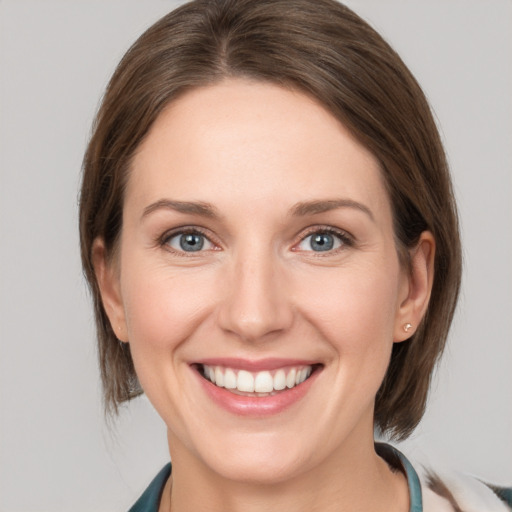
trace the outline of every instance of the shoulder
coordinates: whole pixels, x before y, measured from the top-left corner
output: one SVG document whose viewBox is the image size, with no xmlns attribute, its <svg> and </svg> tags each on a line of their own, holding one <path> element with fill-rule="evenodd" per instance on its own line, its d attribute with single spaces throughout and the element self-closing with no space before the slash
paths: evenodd
<svg viewBox="0 0 512 512">
<path fill-rule="evenodd" d="M 475 477 L 455 472 L 437 471 L 428 468 L 420 477 L 423 499 L 424 512 L 510 512 L 512 508 L 512 487 L 500 487 L 489 484 Z"/>
<path fill-rule="evenodd" d="M 395 447 L 387 444 L 376 443 L 376 451 L 393 467 L 401 467 L 407 477 L 411 502 L 411 512 L 512 512 L 512 487 L 503 487 L 492 485 L 481 479 L 453 471 L 430 467 L 415 461 L 413 465 L 410 460 L 400 451 Z"/>
</svg>

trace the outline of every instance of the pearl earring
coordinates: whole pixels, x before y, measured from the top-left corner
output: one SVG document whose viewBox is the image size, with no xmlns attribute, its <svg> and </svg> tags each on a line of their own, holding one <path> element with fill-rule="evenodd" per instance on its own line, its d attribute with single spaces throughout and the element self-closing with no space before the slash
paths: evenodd
<svg viewBox="0 0 512 512">
<path fill-rule="evenodd" d="M 409 332 L 412 327 L 412 324 L 411 323 L 408 323 L 404 324 L 403 328 L 405 332 Z"/>
</svg>

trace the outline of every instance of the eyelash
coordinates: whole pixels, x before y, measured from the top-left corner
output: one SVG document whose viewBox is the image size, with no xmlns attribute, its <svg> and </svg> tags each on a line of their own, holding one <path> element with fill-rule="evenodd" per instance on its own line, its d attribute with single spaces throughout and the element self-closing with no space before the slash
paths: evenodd
<svg viewBox="0 0 512 512">
<path fill-rule="evenodd" d="M 328 226 L 313 226 L 307 229 L 305 233 L 301 234 L 300 240 L 293 245 L 292 250 L 298 252 L 297 246 L 304 242 L 307 238 L 315 234 L 327 234 L 336 237 L 341 243 L 341 247 L 333 249 L 326 250 L 324 255 L 321 251 L 303 251 L 313 253 L 317 257 L 321 257 L 338 253 L 345 248 L 354 246 L 354 238 L 345 231 Z M 188 257 L 193 257 L 195 252 L 201 253 L 206 252 L 202 250 L 196 251 L 182 251 L 169 247 L 169 241 L 176 237 L 186 235 L 197 235 L 205 238 L 211 244 L 218 248 L 212 250 L 218 250 L 219 245 L 211 239 L 212 237 L 206 231 L 198 227 L 182 227 L 174 229 L 165 233 L 156 240 L 159 246 L 179 256 Z"/>
<path fill-rule="evenodd" d="M 173 238 L 186 235 L 197 235 L 202 237 L 217 248 L 219 245 L 210 239 L 213 238 L 204 230 L 198 227 L 191 227 L 182 227 L 166 232 L 160 237 L 157 240 L 158 245 L 168 251 L 176 255 L 186 257 L 193 257 L 195 251 L 181 251 L 170 247 L 169 243 Z M 195 252 L 203 253 L 204 251 L 200 250 Z M 212 249 L 217 250 L 219 249 Z"/>
<path fill-rule="evenodd" d="M 345 248 L 354 246 L 355 242 L 352 236 L 345 231 L 329 226 L 314 226 L 307 229 L 305 233 L 301 235 L 299 242 L 295 244 L 293 250 L 298 251 L 301 249 L 296 249 L 297 246 L 305 241 L 309 237 L 315 234 L 329 234 L 339 239 L 341 243 L 341 247 L 325 251 L 304 251 L 313 253 L 317 257 L 324 257 L 330 255 L 336 254 Z"/>
</svg>

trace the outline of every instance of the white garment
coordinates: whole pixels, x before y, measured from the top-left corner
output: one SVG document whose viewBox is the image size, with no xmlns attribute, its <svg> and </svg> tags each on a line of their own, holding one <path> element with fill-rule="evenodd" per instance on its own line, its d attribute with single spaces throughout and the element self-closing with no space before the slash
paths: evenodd
<svg viewBox="0 0 512 512">
<path fill-rule="evenodd" d="M 423 506 L 423 512 L 457 512 L 457 510 L 464 512 L 510 512 L 512 508 L 505 503 L 485 484 L 476 478 L 461 474 L 435 471 L 435 474 L 446 487 L 452 496 L 458 508 L 454 507 L 446 497 L 441 496 L 432 490 L 425 475 L 420 475 L 420 480 L 422 488 Z"/>
</svg>

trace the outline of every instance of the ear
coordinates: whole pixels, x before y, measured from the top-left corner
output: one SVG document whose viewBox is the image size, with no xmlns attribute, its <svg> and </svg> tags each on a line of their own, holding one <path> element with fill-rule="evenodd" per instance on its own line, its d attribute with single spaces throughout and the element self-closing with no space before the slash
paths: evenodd
<svg viewBox="0 0 512 512">
<path fill-rule="evenodd" d="M 112 329 L 119 340 L 124 342 L 128 342 L 126 321 L 122 299 L 118 266 L 112 259 L 108 257 L 106 247 L 103 239 L 99 238 L 94 240 L 92 251 L 92 256 L 93 264 L 102 300 L 103 306 L 111 324 Z"/>
<path fill-rule="evenodd" d="M 423 231 L 416 246 L 409 250 L 409 268 L 405 270 L 404 280 L 400 292 L 399 304 L 396 316 L 394 334 L 394 341 L 399 342 L 407 340 L 414 334 L 426 311 L 429 303 L 433 283 L 434 273 L 435 239 L 430 231 Z"/>
</svg>

